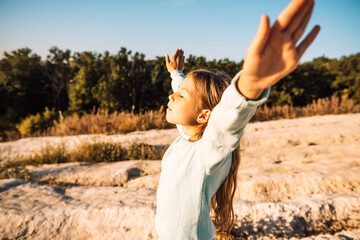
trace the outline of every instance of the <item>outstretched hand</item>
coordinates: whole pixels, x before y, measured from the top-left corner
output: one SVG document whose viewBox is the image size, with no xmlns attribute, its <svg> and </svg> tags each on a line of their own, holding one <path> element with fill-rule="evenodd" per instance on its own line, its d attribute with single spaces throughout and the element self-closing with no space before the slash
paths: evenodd
<svg viewBox="0 0 360 240">
<path fill-rule="evenodd" d="M 293 0 L 280 14 L 271 28 L 269 25 L 269 18 L 266 14 L 262 16 L 257 32 L 253 40 L 248 49 L 243 67 L 243 71 L 238 82 L 238 88 L 243 95 L 250 99 L 257 99 L 266 88 L 275 84 L 282 78 L 294 70 L 298 64 L 301 57 L 316 37 L 320 29 L 318 25 L 313 28 L 300 44 L 297 44 L 303 34 L 311 16 L 314 5 L 314 0 Z"/>
<path fill-rule="evenodd" d="M 178 70 L 183 71 L 184 69 L 184 64 L 185 60 L 184 53 L 182 50 L 183 49 L 177 49 L 174 54 L 170 62 L 169 56 L 167 53 L 165 57 L 166 65 L 167 69 L 169 73 L 170 73 L 175 70 Z"/>
</svg>

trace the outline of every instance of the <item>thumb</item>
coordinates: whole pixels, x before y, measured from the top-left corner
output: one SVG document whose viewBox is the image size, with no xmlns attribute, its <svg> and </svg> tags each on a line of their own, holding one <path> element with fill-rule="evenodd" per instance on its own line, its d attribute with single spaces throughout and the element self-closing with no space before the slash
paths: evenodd
<svg viewBox="0 0 360 240">
<path fill-rule="evenodd" d="M 166 66 L 168 66 L 170 63 L 169 55 L 167 53 L 165 57 Z"/>
<path fill-rule="evenodd" d="M 270 33 L 269 18 L 268 16 L 264 14 L 264 15 L 261 16 L 261 20 L 257 31 L 253 40 L 249 47 L 253 52 L 258 53 L 262 53 L 263 50 L 266 44 L 268 37 Z"/>
</svg>

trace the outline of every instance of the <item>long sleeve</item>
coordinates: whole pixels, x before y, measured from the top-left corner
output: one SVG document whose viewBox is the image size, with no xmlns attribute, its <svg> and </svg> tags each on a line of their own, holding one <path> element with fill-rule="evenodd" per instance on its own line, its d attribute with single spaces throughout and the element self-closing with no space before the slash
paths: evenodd
<svg viewBox="0 0 360 240">
<path fill-rule="evenodd" d="M 239 74 L 234 79 L 232 83 L 225 91 L 220 102 L 213 110 L 207 127 L 202 138 L 194 142 L 189 142 L 182 135 L 175 139 L 164 155 L 161 163 L 162 167 L 157 194 L 157 204 L 155 222 L 156 230 L 160 239 L 172 239 L 176 240 L 191 239 L 213 239 L 215 235 L 216 229 L 209 214 L 211 206 L 211 199 L 228 174 L 231 164 L 231 151 L 236 148 L 241 136 L 243 129 L 258 105 L 265 101 L 269 90 L 265 90 L 260 101 L 248 101 L 237 91 L 236 84 Z M 183 79 L 180 72 L 175 72 L 173 78 L 173 88 L 175 91 Z"/>
<path fill-rule="evenodd" d="M 172 71 L 170 75 L 172 79 L 171 84 L 172 89 L 174 92 L 178 91 L 179 87 L 179 86 L 183 80 L 184 80 L 185 76 L 182 71 L 178 70 L 173 70 L 175 71 Z"/>
<path fill-rule="evenodd" d="M 229 156 L 236 148 L 238 145 L 244 129 L 246 125 L 255 112 L 258 106 L 264 103 L 267 99 L 270 92 L 270 88 L 265 89 L 259 99 L 254 101 L 246 99 L 237 89 L 237 82 L 239 79 L 241 72 L 239 72 L 232 80 L 232 82 L 224 92 L 220 102 L 213 110 L 209 120 L 208 125 L 205 130 L 202 138 L 201 151 L 205 153 L 202 160 L 207 174 L 211 173 L 219 167 Z"/>
</svg>

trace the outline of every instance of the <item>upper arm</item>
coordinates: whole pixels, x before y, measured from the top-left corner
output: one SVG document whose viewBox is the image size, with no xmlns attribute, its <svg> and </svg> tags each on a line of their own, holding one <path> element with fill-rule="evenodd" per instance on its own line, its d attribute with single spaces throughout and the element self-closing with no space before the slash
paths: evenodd
<svg viewBox="0 0 360 240">
<path fill-rule="evenodd" d="M 235 150 L 239 143 L 244 129 L 247 124 L 255 112 L 258 106 L 266 101 L 268 97 L 270 89 L 265 90 L 258 100 L 254 101 L 248 100 L 243 96 L 241 95 L 236 86 L 239 75 L 238 73 L 232 81 L 230 86 L 225 90 L 219 103 L 212 111 L 208 124 L 204 132 L 201 147 L 206 156 L 203 161 L 206 171 L 209 172 L 222 161 L 223 161 Z"/>
</svg>

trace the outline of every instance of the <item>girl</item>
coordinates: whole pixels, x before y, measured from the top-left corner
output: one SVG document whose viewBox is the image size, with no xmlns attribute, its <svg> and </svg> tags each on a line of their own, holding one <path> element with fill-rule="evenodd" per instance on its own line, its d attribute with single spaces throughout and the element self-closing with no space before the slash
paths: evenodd
<svg viewBox="0 0 360 240">
<path fill-rule="evenodd" d="M 300 58 L 315 38 L 320 29 L 316 25 L 300 44 L 296 46 L 306 27 L 311 15 L 314 4 L 313 0 L 293 0 L 284 10 L 273 25 L 269 27 L 269 19 L 265 14 L 261 18 L 260 25 L 253 41 L 249 46 L 242 72 L 237 74 L 231 81 L 226 74 L 212 72 L 205 70 L 196 70 L 184 76 L 182 72 L 184 65 L 183 50 L 177 49 L 171 61 L 166 54 L 167 69 L 171 74 L 174 93 L 170 95 L 166 117 L 169 122 L 176 124 L 181 134 L 171 145 L 164 155 L 162 162 L 162 169 L 157 194 L 156 229 L 160 239 L 213 239 L 216 232 L 219 236 L 230 237 L 230 232 L 234 222 L 234 215 L 232 203 L 236 187 L 236 174 L 239 164 L 239 158 L 237 148 L 244 128 L 258 106 L 266 101 L 270 91 L 270 87 L 296 68 Z M 214 216 L 214 223 L 209 215 L 212 208 Z"/>
</svg>

